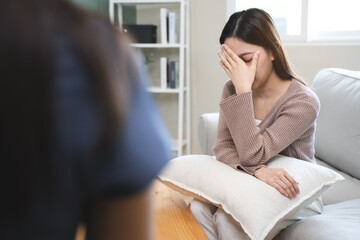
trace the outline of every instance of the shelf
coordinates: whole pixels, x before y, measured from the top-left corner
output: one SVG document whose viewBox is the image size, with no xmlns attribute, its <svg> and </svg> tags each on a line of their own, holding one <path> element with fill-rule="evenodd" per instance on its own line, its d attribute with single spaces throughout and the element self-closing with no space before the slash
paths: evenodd
<svg viewBox="0 0 360 240">
<path fill-rule="evenodd" d="M 135 44 L 129 44 L 133 47 L 140 48 L 180 48 L 181 46 L 181 44 L 168 44 L 152 43 L 147 44 L 143 43 L 137 43 Z"/>
<path fill-rule="evenodd" d="M 175 3 L 179 3 L 183 1 L 181 0 L 134 0 L 110 0 L 110 5 L 111 3 L 114 4 L 133 4 L 160 4 Z"/>
</svg>

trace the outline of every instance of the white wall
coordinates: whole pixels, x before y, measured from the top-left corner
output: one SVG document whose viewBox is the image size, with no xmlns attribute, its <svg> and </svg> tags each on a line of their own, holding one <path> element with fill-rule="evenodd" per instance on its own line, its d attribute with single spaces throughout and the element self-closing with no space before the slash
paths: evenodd
<svg viewBox="0 0 360 240">
<path fill-rule="evenodd" d="M 297 46 L 285 46 L 285 49 L 291 62 L 295 69 L 302 78 L 310 84 L 318 71 L 324 68 L 332 68 L 334 67 L 360 71 L 360 43 L 356 45 L 339 45 Z"/>
<path fill-rule="evenodd" d="M 197 136 L 197 126 L 199 117 L 202 113 L 218 111 L 218 104 L 221 94 L 222 87 L 227 78 L 219 64 L 217 53 L 219 49 L 219 37 L 222 29 L 226 21 L 226 1 L 216 0 L 209 1 L 207 0 L 190 0 L 190 42 L 191 86 L 191 144 L 191 153 L 200 153 L 200 147 Z"/>
<path fill-rule="evenodd" d="M 191 53 L 191 126 L 192 131 L 191 144 L 192 153 L 195 154 L 201 153 L 200 147 L 197 136 L 199 116 L 203 113 L 219 111 L 218 105 L 220 98 L 223 85 L 227 79 L 227 75 L 223 71 L 219 65 L 217 53 L 219 46 L 218 40 L 222 29 L 226 21 L 226 0 L 190 0 L 190 9 L 191 25 L 190 29 Z M 348 46 L 285 46 L 289 59 L 299 73 L 310 85 L 315 75 L 320 69 L 330 67 L 337 67 L 360 71 L 360 42 L 358 45 Z"/>
</svg>

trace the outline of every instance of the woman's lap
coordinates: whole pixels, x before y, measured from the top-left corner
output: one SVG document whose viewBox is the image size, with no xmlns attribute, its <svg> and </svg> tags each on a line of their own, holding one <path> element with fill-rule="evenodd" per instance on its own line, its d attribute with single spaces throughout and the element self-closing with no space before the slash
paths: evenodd
<svg viewBox="0 0 360 240">
<path fill-rule="evenodd" d="M 190 208 L 193 214 L 203 229 L 210 240 L 214 240 L 239 239 L 249 239 L 243 230 L 238 222 L 234 220 L 232 216 L 228 214 L 222 209 L 215 206 L 209 203 L 206 203 L 195 199 L 190 202 Z"/>
</svg>

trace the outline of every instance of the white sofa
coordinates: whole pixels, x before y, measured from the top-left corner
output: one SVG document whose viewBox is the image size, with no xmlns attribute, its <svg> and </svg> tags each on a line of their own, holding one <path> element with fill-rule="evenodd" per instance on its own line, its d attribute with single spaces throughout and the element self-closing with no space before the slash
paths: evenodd
<svg viewBox="0 0 360 240">
<path fill-rule="evenodd" d="M 360 71 L 356 72 L 342 69 L 331 68 L 333 69 L 324 69 L 319 72 L 314 79 L 311 87 L 318 96 L 321 104 L 321 108 L 317 123 L 315 146 L 315 154 L 318 164 L 332 169 L 340 173 L 346 179 L 331 186 L 323 195 L 324 210 L 322 214 L 308 218 L 293 224 L 278 234 L 274 239 L 279 240 L 333 240 L 360 239 Z M 199 123 L 199 139 L 203 154 L 214 155 L 211 148 L 215 145 L 218 120 L 218 113 L 209 113 L 201 115 Z"/>
</svg>

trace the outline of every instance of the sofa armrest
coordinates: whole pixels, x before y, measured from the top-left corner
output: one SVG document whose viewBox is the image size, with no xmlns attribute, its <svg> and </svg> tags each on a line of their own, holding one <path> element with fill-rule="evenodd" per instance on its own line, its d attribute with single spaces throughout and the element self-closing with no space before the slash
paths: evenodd
<svg viewBox="0 0 360 240">
<path fill-rule="evenodd" d="M 204 154 L 213 156 L 215 154 L 211 151 L 216 142 L 217 130 L 219 118 L 219 113 L 205 113 L 200 116 L 198 130 L 198 136 L 202 152 Z"/>
</svg>

